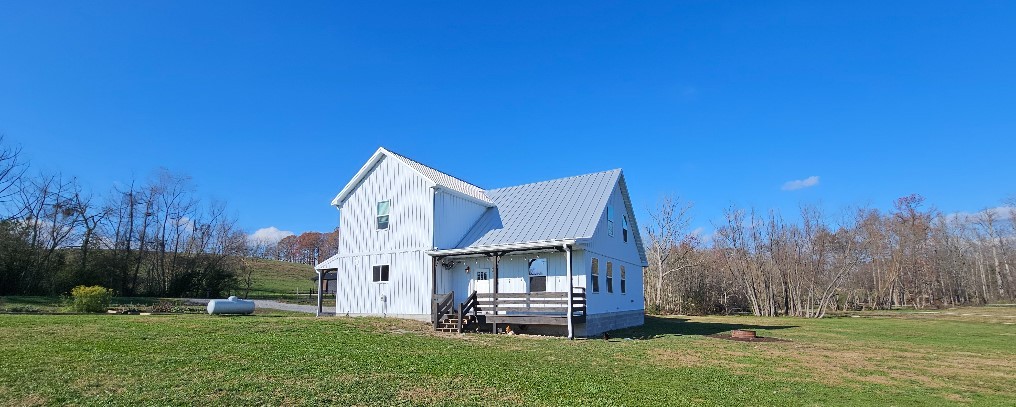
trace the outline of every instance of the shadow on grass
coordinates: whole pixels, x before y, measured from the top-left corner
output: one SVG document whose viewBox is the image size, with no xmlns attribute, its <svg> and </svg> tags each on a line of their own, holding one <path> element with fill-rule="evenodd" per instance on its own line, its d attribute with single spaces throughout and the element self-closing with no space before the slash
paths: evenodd
<svg viewBox="0 0 1016 407">
<path fill-rule="evenodd" d="M 693 322 L 685 318 L 670 318 L 647 315 L 643 326 L 623 329 L 609 332 L 610 336 L 615 338 L 654 339 L 669 336 L 707 336 L 729 332 L 736 329 L 761 330 L 775 330 L 798 327 L 793 325 L 760 325 L 706 322 Z"/>
</svg>

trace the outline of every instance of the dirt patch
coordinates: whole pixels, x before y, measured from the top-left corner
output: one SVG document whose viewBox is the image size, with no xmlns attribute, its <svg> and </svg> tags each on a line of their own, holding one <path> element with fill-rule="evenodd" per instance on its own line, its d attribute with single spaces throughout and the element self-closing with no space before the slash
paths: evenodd
<svg viewBox="0 0 1016 407">
<path fill-rule="evenodd" d="M 518 395 L 491 387 L 484 387 L 472 385 L 461 378 L 456 378 L 447 383 L 443 383 L 433 386 L 417 386 L 404 388 L 399 391 L 398 397 L 412 405 L 449 404 L 459 404 L 472 400 L 489 400 L 495 397 L 499 403 L 507 405 L 520 405 L 523 401 Z"/>
<path fill-rule="evenodd" d="M 734 341 L 743 342 L 759 342 L 763 343 L 768 342 L 790 342 L 787 340 L 777 338 L 767 337 L 747 337 L 743 338 L 735 337 L 728 333 L 720 334 L 709 335 L 709 337 Z"/>
<path fill-rule="evenodd" d="M 32 394 L 22 398 L 17 401 L 16 405 L 25 406 L 42 406 L 51 404 L 49 399 L 40 395 Z"/>
</svg>

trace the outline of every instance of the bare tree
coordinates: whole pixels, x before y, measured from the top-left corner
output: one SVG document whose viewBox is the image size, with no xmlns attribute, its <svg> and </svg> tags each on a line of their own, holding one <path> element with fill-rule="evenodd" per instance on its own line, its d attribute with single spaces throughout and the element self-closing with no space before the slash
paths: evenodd
<svg viewBox="0 0 1016 407">
<path fill-rule="evenodd" d="M 662 296 L 666 280 L 672 274 L 686 270 L 694 265 L 692 254 L 697 246 L 697 239 L 689 232 L 691 203 L 682 202 L 679 198 L 667 196 L 661 200 L 656 209 L 650 213 L 651 223 L 645 227 L 646 234 L 649 239 L 648 255 L 650 263 L 650 272 L 654 279 L 652 296 L 656 310 L 662 310 L 664 305 Z"/>
</svg>

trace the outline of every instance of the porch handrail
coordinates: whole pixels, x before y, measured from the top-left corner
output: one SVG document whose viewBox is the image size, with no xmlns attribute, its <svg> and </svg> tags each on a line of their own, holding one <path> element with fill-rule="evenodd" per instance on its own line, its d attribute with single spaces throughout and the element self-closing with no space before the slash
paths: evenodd
<svg viewBox="0 0 1016 407">
<path fill-rule="evenodd" d="M 553 314 L 564 316 L 568 314 L 569 292 L 508 293 L 478 293 L 475 308 L 485 315 L 515 314 L 524 313 L 544 315 Z M 587 296 L 584 288 L 577 287 L 571 292 L 572 315 L 582 316 L 586 314 Z"/>
<path fill-rule="evenodd" d="M 454 291 L 441 295 L 435 296 L 434 301 L 432 304 L 432 315 L 434 328 L 437 329 L 441 320 L 444 316 L 453 312 L 454 308 L 453 302 L 454 298 Z"/>
<path fill-rule="evenodd" d="M 459 315 L 457 328 L 459 333 L 463 333 L 463 322 L 467 314 L 471 311 L 475 317 L 477 311 L 476 308 L 478 303 L 477 296 L 477 292 L 474 290 L 468 298 L 463 303 L 459 304 Z"/>
</svg>

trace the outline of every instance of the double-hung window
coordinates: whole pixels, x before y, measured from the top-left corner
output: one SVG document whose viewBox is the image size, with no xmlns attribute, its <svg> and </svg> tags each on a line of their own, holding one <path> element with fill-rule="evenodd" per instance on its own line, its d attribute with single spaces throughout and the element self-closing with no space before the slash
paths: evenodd
<svg viewBox="0 0 1016 407">
<path fill-rule="evenodd" d="M 608 236 L 614 236 L 614 213 L 612 205 L 607 205 L 607 232 Z"/>
<path fill-rule="evenodd" d="M 389 282 L 389 265 L 375 265 L 372 270 L 373 272 L 373 282 Z"/>
<path fill-rule="evenodd" d="M 387 200 L 385 201 L 381 201 L 377 203 L 376 226 L 378 230 L 383 230 L 388 229 L 389 225 L 389 216 L 391 204 L 391 200 Z"/>
<path fill-rule="evenodd" d="M 529 260 L 529 292 L 543 292 L 547 291 L 546 287 L 547 283 L 548 266 L 546 258 L 538 258 Z"/>
<path fill-rule="evenodd" d="M 622 229 L 623 241 L 626 242 L 628 241 L 628 229 L 629 227 L 627 215 L 622 215 Z"/>
<path fill-rule="evenodd" d="M 591 288 L 593 293 L 599 293 L 599 281 L 598 262 L 598 258 L 592 258 L 591 263 L 591 270 L 590 274 L 591 282 Z"/>
<path fill-rule="evenodd" d="M 624 265 L 620 265 L 620 291 L 622 294 L 626 293 L 626 272 L 625 267 Z"/>
<path fill-rule="evenodd" d="M 613 273 L 612 262 L 608 261 L 606 264 L 606 286 L 608 294 L 613 292 Z"/>
</svg>

